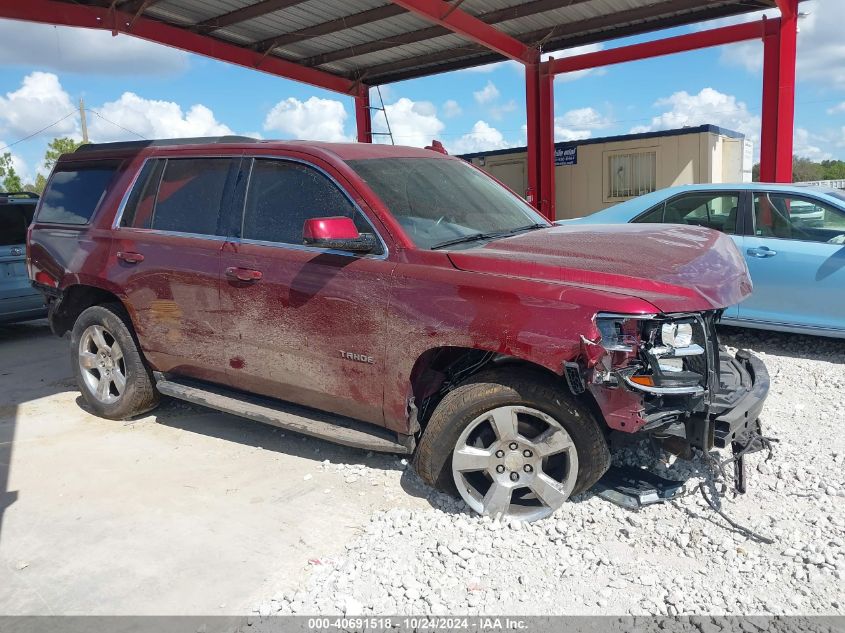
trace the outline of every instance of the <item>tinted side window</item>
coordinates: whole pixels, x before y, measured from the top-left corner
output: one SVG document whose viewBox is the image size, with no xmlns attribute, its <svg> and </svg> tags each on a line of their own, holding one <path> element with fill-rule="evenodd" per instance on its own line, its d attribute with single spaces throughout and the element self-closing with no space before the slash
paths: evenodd
<svg viewBox="0 0 845 633">
<path fill-rule="evenodd" d="M 219 230 L 219 222 L 227 180 L 234 173 L 232 158 L 203 158 L 201 159 L 168 159 L 164 167 L 154 206 L 151 228 L 158 230 L 207 235 L 221 235 L 225 232 Z"/>
<path fill-rule="evenodd" d="M 153 211 L 155 205 L 156 195 L 166 160 L 148 160 L 140 173 L 125 206 L 121 219 L 120 226 L 124 227 L 145 228 L 151 228 Z"/>
<path fill-rule="evenodd" d="M 99 161 L 77 166 L 70 164 L 59 166 L 53 173 L 48 186 L 43 196 L 38 218 L 39 222 L 82 225 L 88 223 L 107 192 L 108 186 L 116 173 L 119 163 L 113 162 Z"/>
<path fill-rule="evenodd" d="M 646 212 L 646 213 L 637 218 L 634 222 L 637 223 L 662 223 L 665 203 L 660 203 L 660 204 Z"/>
<path fill-rule="evenodd" d="M 26 231 L 32 219 L 35 206 L 34 204 L 0 204 L 0 246 L 23 245 L 26 240 Z"/>
<path fill-rule="evenodd" d="M 342 216 L 354 218 L 359 233 L 372 233 L 372 228 L 360 215 L 354 205 L 334 183 L 316 169 L 298 163 L 273 159 L 256 159 L 251 173 L 244 212 L 242 238 L 298 245 L 303 245 L 303 228 L 305 220 L 312 218 Z"/>
<path fill-rule="evenodd" d="M 845 212 L 820 200 L 776 193 L 762 193 L 754 195 L 755 232 L 757 236 L 815 242 L 845 243 Z"/>
<path fill-rule="evenodd" d="M 729 234 L 736 234 L 737 213 L 739 198 L 737 193 L 720 193 L 697 193 L 680 196 L 666 203 L 664 215 L 664 222 L 669 223 L 703 226 Z"/>
</svg>

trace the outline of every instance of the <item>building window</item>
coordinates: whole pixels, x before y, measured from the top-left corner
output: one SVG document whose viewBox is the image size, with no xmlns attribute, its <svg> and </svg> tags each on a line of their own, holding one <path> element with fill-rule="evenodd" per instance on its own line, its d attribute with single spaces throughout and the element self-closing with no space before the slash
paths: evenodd
<svg viewBox="0 0 845 633">
<path fill-rule="evenodd" d="M 608 163 L 608 180 L 607 197 L 610 199 L 629 198 L 656 191 L 656 151 L 646 152 L 612 154 L 607 157 Z"/>
</svg>

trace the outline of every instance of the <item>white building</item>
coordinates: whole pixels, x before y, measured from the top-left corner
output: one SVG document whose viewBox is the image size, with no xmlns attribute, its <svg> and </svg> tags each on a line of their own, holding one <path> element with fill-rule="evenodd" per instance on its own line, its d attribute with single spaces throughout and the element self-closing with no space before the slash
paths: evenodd
<svg viewBox="0 0 845 633">
<path fill-rule="evenodd" d="M 751 181 L 753 146 L 742 134 L 710 125 L 671 130 L 555 143 L 556 219 L 579 217 L 598 211 L 635 196 L 674 185 L 707 183 Z M 525 147 L 462 155 L 466 159 L 480 167 L 520 194 L 524 194 L 528 185 Z"/>
</svg>

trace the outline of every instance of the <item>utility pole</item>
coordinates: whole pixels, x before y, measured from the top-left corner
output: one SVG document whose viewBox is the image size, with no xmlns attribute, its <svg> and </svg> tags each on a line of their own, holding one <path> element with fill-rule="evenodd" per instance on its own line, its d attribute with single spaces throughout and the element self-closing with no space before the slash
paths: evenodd
<svg viewBox="0 0 845 633">
<path fill-rule="evenodd" d="M 84 103 L 84 99 L 80 97 L 79 104 L 79 109 L 81 121 L 82 140 L 83 144 L 89 143 L 87 123 L 86 114 Z"/>
</svg>

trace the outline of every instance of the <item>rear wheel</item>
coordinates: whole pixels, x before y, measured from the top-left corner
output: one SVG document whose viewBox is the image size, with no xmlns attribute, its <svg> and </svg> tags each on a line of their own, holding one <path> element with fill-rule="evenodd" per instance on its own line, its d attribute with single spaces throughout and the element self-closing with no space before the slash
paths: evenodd
<svg viewBox="0 0 845 633">
<path fill-rule="evenodd" d="M 91 307 L 82 312 L 75 322 L 71 335 L 71 345 L 72 361 L 80 391 L 91 409 L 99 416 L 112 419 L 125 419 L 148 411 L 158 404 L 158 395 L 153 385 L 152 377 L 141 356 L 131 331 L 128 317 L 121 306 L 109 304 Z"/>
<path fill-rule="evenodd" d="M 503 369 L 479 375 L 453 390 L 439 404 L 425 430 L 415 457 L 415 465 L 422 478 L 439 489 L 458 495 L 475 511 L 481 514 L 531 521 L 549 516 L 571 496 L 587 489 L 607 470 L 610 460 L 608 448 L 598 424 L 588 409 L 564 395 L 559 384 L 550 377 L 538 373 L 516 378 Z"/>
</svg>

